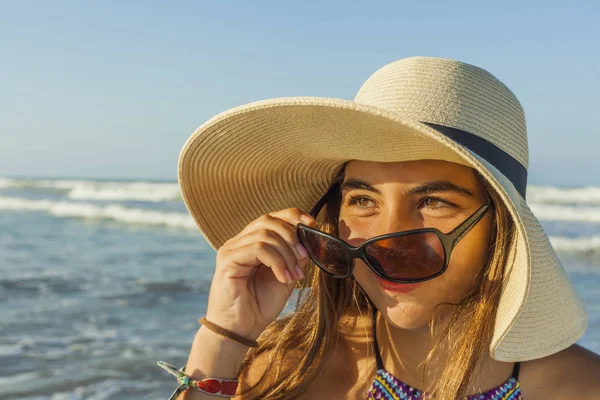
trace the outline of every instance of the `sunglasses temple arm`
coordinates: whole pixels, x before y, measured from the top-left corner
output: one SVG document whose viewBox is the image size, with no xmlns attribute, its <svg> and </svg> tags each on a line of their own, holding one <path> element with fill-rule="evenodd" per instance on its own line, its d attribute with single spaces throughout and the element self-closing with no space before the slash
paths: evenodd
<svg viewBox="0 0 600 400">
<path fill-rule="evenodd" d="M 327 196 L 326 195 L 322 197 L 317 201 L 317 202 L 310 211 L 309 214 L 314 218 L 316 218 L 321 209 L 324 205 L 326 201 Z"/>
<path fill-rule="evenodd" d="M 321 209 L 327 201 L 333 191 L 339 189 L 340 181 L 334 181 L 326 192 L 317 202 L 310 211 L 309 213 L 313 218 L 317 217 Z"/>
<path fill-rule="evenodd" d="M 454 243 L 458 243 L 481 219 L 485 214 L 488 209 L 491 205 L 491 202 L 488 200 L 485 204 L 480 207 L 477 211 L 466 220 L 458 227 L 449 233 L 447 234 L 454 237 Z"/>
</svg>

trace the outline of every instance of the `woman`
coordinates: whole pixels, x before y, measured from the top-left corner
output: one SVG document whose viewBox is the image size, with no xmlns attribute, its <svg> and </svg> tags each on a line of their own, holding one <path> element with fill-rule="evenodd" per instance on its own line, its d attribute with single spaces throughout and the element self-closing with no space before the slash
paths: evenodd
<svg viewBox="0 0 600 400">
<path fill-rule="evenodd" d="M 282 98 L 253 103 L 221 113 L 201 126 L 186 143 L 180 156 L 179 177 L 184 201 L 208 242 L 218 250 L 206 315 L 196 335 L 185 370 L 171 372 L 180 377 L 180 399 L 210 399 L 217 393 L 237 393 L 237 398 L 358 399 L 465 399 L 600 399 L 600 357 L 575 344 L 587 327 L 587 314 L 537 219 L 525 203 L 528 154 L 524 112 L 515 95 L 488 71 L 460 61 L 413 56 L 384 66 L 365 81 L 354 101 L 320 98 Z M 294 313 L 278 318 L 294 288 L 300 289 Z M 191 380 L 200 390 L 185 390 Z"/>
</svg>

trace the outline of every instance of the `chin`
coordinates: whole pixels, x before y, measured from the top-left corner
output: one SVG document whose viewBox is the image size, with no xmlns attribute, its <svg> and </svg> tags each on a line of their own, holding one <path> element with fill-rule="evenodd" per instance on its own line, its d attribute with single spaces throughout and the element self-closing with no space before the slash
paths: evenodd
<svg viewBox="0 0 600 400">
<path fill-rule="evenodd" d="M 397 304 L 393 307 L 389 307 L 379 308 L 380 311 L 391 325 L 404 330 L 414 330 L 428 328 L 431 317 L 431 313 L 427 310 L 420 306 L 412 304 Z"/>
</svg>

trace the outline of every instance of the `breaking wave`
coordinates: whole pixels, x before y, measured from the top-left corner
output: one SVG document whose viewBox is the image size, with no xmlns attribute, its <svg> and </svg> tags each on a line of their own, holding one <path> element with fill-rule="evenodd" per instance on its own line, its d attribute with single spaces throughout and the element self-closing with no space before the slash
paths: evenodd
<svg viewBox="0 0 600 400">
<path fill-rule="evenodd" d="M 165 212 L 126 207 L 116 204 L 103 205 L 81 202 L 55 201 L 45 200 L 34 200 L 12 197 L 0 196 L 0 210 L 40 211 L 49 213 L 57 217 L 71 217 L 89 219 L 111 220 L 130 224 L 153 225 L 157 225 L 189 229 L 196 229 L 196 225 L 190 215 L 185 213 L 169 212 Z"/>
<path fill-rule="evenodd" d="M 571 204 L 594 205 L 600 205 L 600 187 L 595 187 L 591 186 L 580 188 L 572 188 L 568 189 L 551 186 L 536 186 L 530 185 L 527 189 L 527 201 L 531 203 L 554 204 Z"/>
<path fill-rule="evenodd" d="M 77 200 L 125 201 L 129 200 L 154 202 L 173 201 L 181 200 L 180 190 L 177 183 L 141 182 L 143 181 L 131 182 L 105 181 L 79 180 L 44 180 L 0 178 L 0 189 L 27 189 L 63 192 L 68 199 Z"/>
<path fill-rule="evenodd" d="M 538 219 L 549 221 L 565 221 L 587 223 L 600 223 L 600 207 L 584 207 L 560 205 L 540 204 L 531 204 L 530 208 L 534 213 Z"/>
<path fill-rule="evenodd" d="M 596 235 L 589 237 L 574 238 L 562 237 L 550 237 L 550 240 L 554 248 L 557 252 L 568 252 L 579 253 L 583 252 L 587 253 L 592 252 L 600 252 L 600 235 Z"/>
</svg>

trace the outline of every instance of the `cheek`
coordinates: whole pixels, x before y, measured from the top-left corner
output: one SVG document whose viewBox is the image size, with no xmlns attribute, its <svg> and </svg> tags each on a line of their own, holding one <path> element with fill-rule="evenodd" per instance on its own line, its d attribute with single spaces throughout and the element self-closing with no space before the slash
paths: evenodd
<svg viewBox="0 0 600 400">
<path fill-rule="evenodd" d="M 491 218 L 485 218 L 466 236 L 462 239 L 452 252 L 447 271 L 440 276 L 440 282 L 444 287 L 440 288 L 445 294 L 446 301 L 453 302 L 458 302 L 471 290 L 478 276 L 484 268 L 487 261 L 489 249 L 489 243 L 492 227 Z"/>
<path fill-rule="evenodd" d="M 374 224 L 370 223 L 353 221 L 351 219 L 341 216 L 338 225 L 338 236 L 353 246 L 357 246 L 363 243 L 366 239 L 377 235 L 377 232 L 371 232 L 374 228 Z"/>
</svg>

